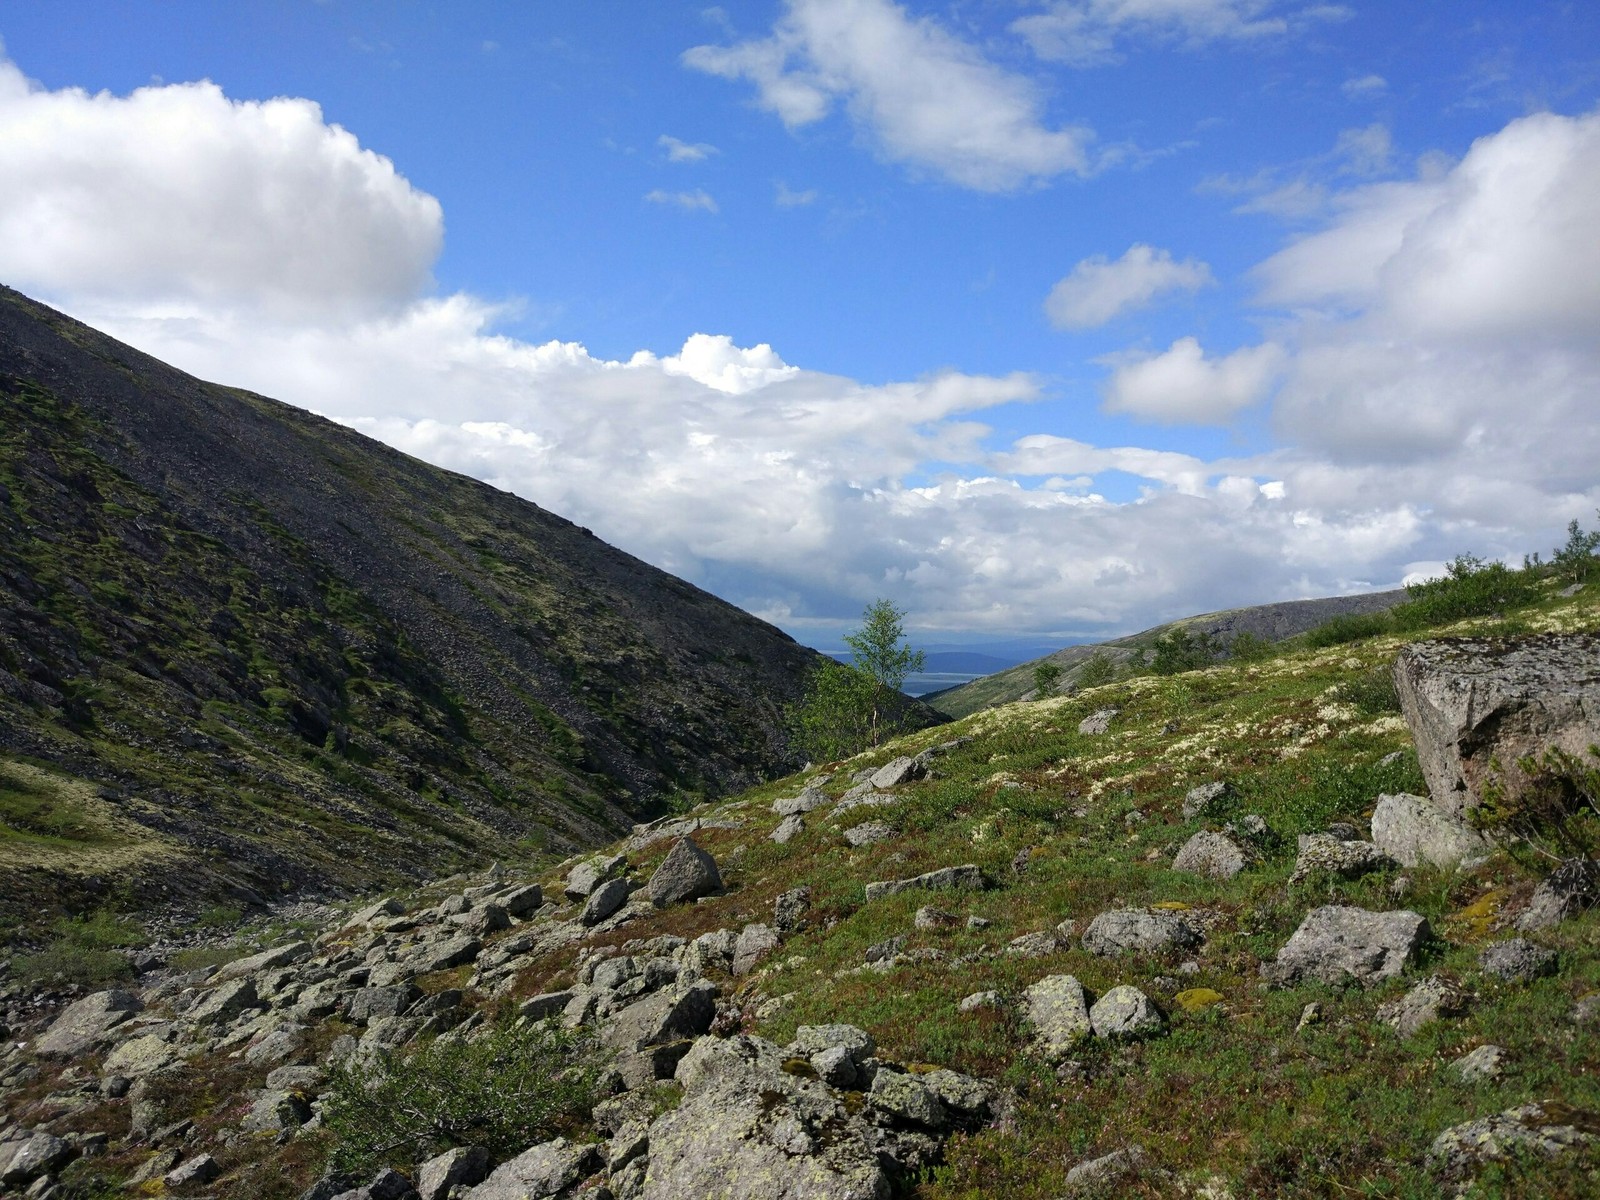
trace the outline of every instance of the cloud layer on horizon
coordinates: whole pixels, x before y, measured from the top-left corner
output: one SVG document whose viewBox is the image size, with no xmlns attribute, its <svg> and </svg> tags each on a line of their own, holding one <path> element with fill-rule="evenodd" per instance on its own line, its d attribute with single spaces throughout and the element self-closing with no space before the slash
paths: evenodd
<svg viewBox="0 0 1600 1200">
<path fill-rule="evenodd" d="M 443 222 L 438 205 L 306 101 L 232 102 L 209 83 L 144 88 L 126 97 L 34 89 L 0 60 L 0 169 L 19 185 L 0 193 L 0 276 L 178 366 L 324 412 L 425 459 L 489 480 L 595 529 L 602 537 L 797 631 L 855 619 L 866 599 L 891 594 L 926 630 L 1085 633 L 1134 628 L 1193 611 L 1390 584 L 1462 550 L 1517 556 L 1574 516 L 1589 522 L 1600 500 L 1599 458 L 1600 292 L 1600 117 L 1526 116 L 1410 181 L 1354 185 L 1329 199 L 1331 216 L 1255 269 L 1266 333 L 1259 345 L 1225 352 L 1186 336 L 1159 353 L 1131 351 L 1108 365 L 1104 404 L 1146 420 L 1223 424 L 1260 412 L 1277 435 L 1270 452 L 1212 459 L 1143 445 L 1097 446 L 1075 436 L 1048 380 L 1023 371 L 991 376 L 949 371 L 873 385 L 784 361 L 780 349 L 687 330 L 680 349 L 605 360 L 575 342 L 528 343 L 495 332 L 507 309 L 469 294 L 430 295 Z M 166 139 L 159 163 L 114 148 L 176 127 L 196 134 Z M 346 239 L 340 286 L 331 293 L 319 252 L 328 238 Z M 1030 433 L 1001 443 L 992 432 L 1000 409 Z M 19 233 L 98 251 L 47 255 Z M 239 195 L 272 173 L 273 205 Z"/>
</svg>

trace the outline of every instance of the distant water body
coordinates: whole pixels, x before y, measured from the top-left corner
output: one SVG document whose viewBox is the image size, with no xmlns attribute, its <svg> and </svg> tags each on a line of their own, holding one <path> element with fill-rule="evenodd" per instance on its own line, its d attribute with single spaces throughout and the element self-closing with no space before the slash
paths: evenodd
<svg viewBox="0 0 1600 1200">
<path fill-rule="evenodd" d="M 908 675 L 904 690 L 910 696 L 919 696 L 964 684 L 983 676 L 972 673 L 928 672 Z"/>
</svg>

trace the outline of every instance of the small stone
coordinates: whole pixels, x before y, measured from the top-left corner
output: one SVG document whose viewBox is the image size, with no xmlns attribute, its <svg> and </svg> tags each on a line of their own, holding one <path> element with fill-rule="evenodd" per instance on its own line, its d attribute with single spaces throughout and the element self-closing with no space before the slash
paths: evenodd
<svg viewBox="0 0 1600 1200">
<path fill-rule="evenodd" d="M 1111 989 L 1094 1004 L 1090 1011 L 1090 1020 L 1095 1036 L 1110 1039 L 1131 1039 L 1155 1035 L 1164 1031 L 1166 1027 L 1165 1019 L 1152 1001 L 1138 988 L 1128 985 L 1122 985 Z"/>
<path fill-rule="evenodd" d="M 626 857 L 621 855 L 586 860 L 573 868 L 569 873 L 563 887 L 564 894 L 571 900 L 586 899 L 598 886 L 614 877 L 626 866 Z"/>
<path fill-rule="evenodd" d="M 1047 956 L 1058 952 L 1061 948 L 1054 933 L 1036 932 L 1022 935 L 1012 940 L 1007 946 L 1005 952 L 1011 955 L 1027 958 L 1035 958 Z"/>
<path fill-rule="evenodd" d="M 866 899 L 870 901 L 912 890 L 924 889 L 928 890 L 951 889 L 982 890 L 991 886 L 990 881 L 975 864 L 965 864 L 958 866 L 941 868 L 910 879 L 867 883 L 865 890 Z"/>
<path fill-rule="evenodd" d="M 1186 795 L 1183 804 L 1182 812 L 1184 820 L 1193 820 L 1210 812 L 1229 793 L 1229 785 L 1222 781 L 1215 781 L 1191 789 Z"/>
<path fill-rule="evenodd" d="M 868 947 L 864 954 L 864 958 L 867 963 L 887 962 L 898 956 L 905 946 L 907 939 L 905 935 L 898 935 Z"/>
<path fill-rule="evenodd" d="M 924 906 L 917 909 L 914 915 L 914 925 L 916 929 L 927 930 L 951 927 L 959 923 L 959 918 L 956 914 L 931 906 Z"/>
<path fill-rule="evenodd" d="M 1083 735 L 1101 735 L 1107 732 L 1113 719 L 1117 716 L 1120 710 L 1114 707 L 1107 707 L 1096 711 L 1081 721 L 1078 727 L 1078 732 Z"/>
<path fill-rule="evenodd" d="M 949 1115 L 942 1101 L 925 1087 L 916 1076 L 883 1069 L 875 1074 L 868 1093 L 873 1107 L 898 1121 L 934 1129 L 942 1128 L 948 1123 Z"/>
<path fill-rule="evenodd" d="M 221 1167 L 210 1154 L 201 1154 L 182 1163 L 164 1176 L 163 1182 L 167 1188 L 178 1188 L 190 1185 L 201 1185 L 211 1182 L 221 1174 Z"/>
<path fill-rule="evenodd" d="M 972 915 L 967 918 L 966 924 L 968 929 L 973 930 L 980 930 L 988 928 L 992 923 L 989 919 L 976 915 Z"/>
<path fill-rule="evenodd" d="M 1600 862 L 1575 858 L 1560 865 L 1536 888 L 1528 907 L 1516 923 L 1519 930 L 1529 932 L 1550 928 L 1600 903 Z"/>
<path fill-rule="evenodd" d="M 1569 1016 L 1569 1020 L 1575 1024 L 1582 1025 L 1593 1024 L 1600 1020 L 1600 991 L 1588 992 L 1579 998 L 1575 1004 Z"/>
<path fill-rule="evenodd" d="M 808 1059 L 829 1048 L 840 1047 L 846 1050 L 853 1062 L 860 1065 L 876 1052 L 876 1043 L 870 1034 L 858 1027 L 846 1024 L 817 1025 L 797 1027 L 795 1039 L 790 1048 L 794 1054 Z"/>
<path fill-rule="evenodd" d="M 888 824 L 880 821 L 869 821 L 844 831 L 843 836 L 850 845 L 857 847 L 885 841 L 895 837 L 896 830 Z"/>
<path fill-rule="evenodd" d="M 1000 1007 L 1000 997 L 998 992 L 990 990 L 972 993 L 958 1002 L 958 1010 L 962 1012 L 971 1012 L 983 1009 L 996 1009 Z"/>
<path fill-rule="evenodd" d="M 1148 1157 L 1141 1147 L 1131 1146 L 1079 1164 L 1068 1171 L 1065 1183 L 1069 1193 L 1096 1191 L 1136 1175 L 1148 1163 Z"/>
<path fill-rule="evenodd" d="M 1302 1032 L 1309 1027 L 1321 1023 L 1323 1019 L 1323 1008 L 1320 1002 L 1314 1001 L 1306 1004 L 1303 1008 L 1296 1026 L 1296 1033 Z"/>
<path fill-rule="evenodd" d="M 1486 1043 L 1452 1062 L 1452 1069 L 1464 1082 L 1478 1082 L 1498 1079 L 1502 1074 L 1508 1053 L 1501 1047 Z"/>
<path fill-rule="evenodd" d="M 1467 1011 L 1468 997 L 1452 983 L 1440 976 L 1434 975 L 1416 984 L 1402 997 L 1379 1005 L 1376 1018 L 1396 1029 L 1403 1036 L 1410 1037 L 1425 1025 L 1441 1018 L 1462 1016 Z"/>
<path fill-rule="evenodd" d="M 1063 1059 L 1081 1042 L 1093 1033 L 1086 993 L 1080 982 L 1071 975 L 1055 975 L 1041 979 L 1026 989 L 1023 998 L 1024 1018 L 1034 1031 L 1037 1049 L 1048 1059 Z"/>
<path fill-rule="evenodd" d="M 1479 960 L 1480 969 L 1486 974 L 1506 982 L 1529 982 L 1537 978 L 1552 975 L 1556 972 L 1558 961 L 1557 953 L 1522 938 L 1515 938 L 1489 945 L 1481 952 Z"/>
<path fill-rule="evenodd" d="M 774 901 L 774 911 L 773 924 L 776 929 L 785 933 L 790 932 L 798 928 L 810 906 L 812 894 L 810 887 L 802 886 L 781 893 Z"/>
<path fill-rule="evenodd" d="M 1222 834 L 1204 830 L 1193 835 L 1179 851 L 1172 864 L 1173 870 L 1226 880 L 1231 879 L 1244 869 L 1248 861 L 1245 849 Z"/>
<path fill-rule="evenodd" d="M 919 758 L 898 757 L 881 768 L 872 775 L 870 781 L 873 787 L 878 789 L 894 787 L 906 782 L 923 778 L 927 772 L 926 763 Z"/>
</svg>

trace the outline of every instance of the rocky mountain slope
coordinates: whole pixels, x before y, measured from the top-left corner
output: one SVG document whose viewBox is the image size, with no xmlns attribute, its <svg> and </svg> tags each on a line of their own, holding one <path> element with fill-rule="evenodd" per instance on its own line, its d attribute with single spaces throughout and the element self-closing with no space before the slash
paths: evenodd
<svg viewBox="0 0 1600 1200">
<path fill-rule="evenodd" d="M 1418 645 L 1392 635 L 1004 706 L 701 808 L 533 876 L 483 869 L 424 889 L 241 936 L 211 961 L 148 962 L 136 985 L 86 996 L 67 1009 L 29 1015 L 21 986 L 7 985 L 11 1045 L 0 1057 L 0 1186 L 53 1200 L 114 1194 L 363 1200 L 696 1199 L 709 1195 L 826 1200 L 1118 1197 L 1587 1197 L 1600 1189 L 1600 871 L 1594 860 L 1600 775 L 1565 774 L 1570 790 L 1430 792 L 1419 761 L 1444 762 L 1428 738 L 1454 738 L 1473 762 L 1489 761 L 1498 732 L 1591 728 L 1600 674 L 1600 587 L 1429 632 L 1486 640 Z M 1491 840 L 1459 818 L 1466 805 L 1491 804 L 1522 833 Z M 1530 672 L 1543 659 L 1584 669 Z M 1530 639 L 1560 633 L 1558 654 Z"/>
<path fill-rule="evenodd" d="M 780 715 L 816 656 L 776 629 L 599 541 L 590 532 L 508 494 L 413 459 L 340 426 L 267 398 L 193 379 L 5 288 L 0 292 L 0 919 L 105 904 L 121 908 L 268 898 L 303 887 L 361 889 L 434 875 L 464 863 L 600 843 L 670 798 L 714 796 L 790 767 Z"/>
<path fill-rule="evenodd" d="M 1243 634 L 1270 644 L 1295 637 L 1338 617 L 1380 612 L 1392 608 L 1408 599 L 1404 590 L 1260 605 L 1206 614 L 1164 624 L 1121 638 L 1066 647 L 1046 656 L 922 698 L 939 712 L 958 717 L 1030 696 L 1033 690 L 1033 670 L 1041 663 L 1050 661 L 1062 669 L 1058 687 L 1065 690 L 1076 684 L 1083 665 L 1098 652 L 1120 667 L 1140 653 L 1149 651 L 1158 639 L 1178 629 L 1211 636 L 1226 644 Z"/>
</svg>

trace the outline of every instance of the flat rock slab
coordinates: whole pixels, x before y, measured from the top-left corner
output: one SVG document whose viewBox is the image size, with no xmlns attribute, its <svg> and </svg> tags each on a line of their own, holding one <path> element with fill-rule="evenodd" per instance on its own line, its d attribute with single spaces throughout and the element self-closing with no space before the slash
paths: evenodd
<svg viewBox="0 0 1600 1200">
<path fill-rule="evenodd" d="M 1311 911 L 1272 963 L 1264 964 L 1261 975 L 1276 986 L 1290 986 L 1312 979 L 1335 987 L 1348 979 L 1365 986 L 1397 976 L 1411 963 L 1431 931 L 1425 918 L 1410 910 L 1375 912 L 1353 907 L 1329 905 Z"/>
<path fill-rule="evenodd" d="M 946 889 L 983 890 L 991 886 L 990 881 L 974 863 L 943 868 L 908 879 L 867 883 L 865 891 L 866 899 L 870 901 L 912 890 L 933 890 Z"/>
<path fill-rule="evenodd" d="M 1600 744 L 1600 633 L 1543 634 L 1519 639 L 1444 639 L 1415 643 L 1402 649 L 1395 664 L 1395 680 L 1403 711 L 1413 733 L 1422 770 L 1434 802 L 1447 813 L 1459 814 L 1481 803 L 1484 785 L 1493 777 L 1491 758 L 1506 772 L 1505 785 L 1513 796 L 1522 780 L 1516 761 L 1552 746 L 1582 758 L 1593 744 Z"/>
<path fill-rule="evenodd" d="M 83 1053 L 101 1044 L 109 1031 L 143 1009 L 143 1003 L 135 993 L 114 989 L 92 994 L 70 1005 L 57 1017 L 48 1030 L 32 1047 L 40 1055 L 69 1057 Z"/>
<path fill-rule="evenodd" d="M 1034 1032 L 1036 1048 L 1048 1059 L 1064 1058 L 1093 1033 L 1087 994 L 1081 983 L 1072 975 L 1053 975 L 1039 980 L 1025 990 L 1023 997 L 1023 1016 Z"/>
<path fill-rule="evenodd" d="M 1113 707 L 1098 710 L 1080 722 L 1078 729 L 1079 733 L 1085 735 L 1098 735 L 1106 733 L 1109 729 L 1112 721 L 1118 714 L 1120 710 Z"/>
<path fill-rule="evenodd" d="M 553 1141 L 534 1146 L 496 1168 L 482 1183 L 466 1192 L 470 1200 L 543 1200 L 563 1194 L 601 1165 L 599 1146 L 591 1144 L 574 1145 L 560 1137 Z"/>
<path fill-rule="evenodd" d="M 1537 1103 L 1524 1105 L 1448 1128 L 1433 1141 L 1429 1154 L 1433 1167 L 1447 1178 L 1460 1178 L 1487 1162 L 1523 1153 L 1550 1158 L 1595 1141 L 1600 1129 L 1600 1118 L 1562 1105 Z"/>
<path fill-rule="evenodd" d="M 1085 950 L 1101 956 L 1132 952 L 1155 953 L 1193 948 L 1202 944 L 1203 936 L 1194 926 L 1175 913 L 1142 909 L 1110 910 L 1095 917 L 1083 934 L 1082 943 Z"/>
</svg>

